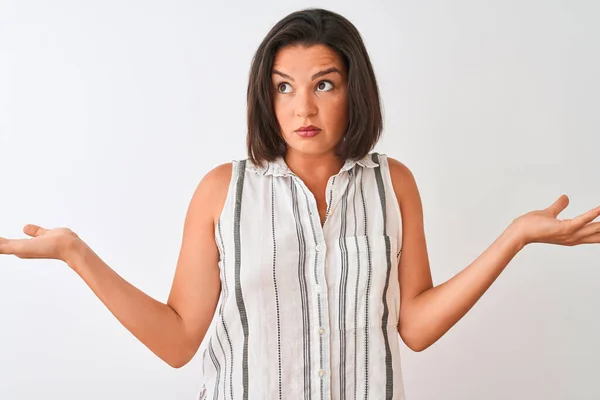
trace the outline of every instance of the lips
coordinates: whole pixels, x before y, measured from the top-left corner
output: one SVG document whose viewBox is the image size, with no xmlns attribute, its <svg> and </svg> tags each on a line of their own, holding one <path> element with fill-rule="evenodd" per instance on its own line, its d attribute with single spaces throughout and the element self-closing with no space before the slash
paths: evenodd
<svg viewBox="0 0 600 400">
<path fill-rule="evenodd" d="M 305 126 L 301 127 L 295 131 L 299 136 L 306 138 L 313 137 L 317 135 L 321 130 L 321 129 L 313 125 L 308 125 L 310 126 Z"/>
<path fill-rule="evenodd" d="M 304 138 L 308 138 L 316 136 L 320 131 L 321 130 L 299 130 L 295 132 L 300 136 Z"/>
</svg>

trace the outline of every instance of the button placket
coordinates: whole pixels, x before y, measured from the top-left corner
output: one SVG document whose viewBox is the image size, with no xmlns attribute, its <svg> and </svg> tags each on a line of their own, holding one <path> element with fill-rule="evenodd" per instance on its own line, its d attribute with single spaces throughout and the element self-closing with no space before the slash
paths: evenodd
<svg viewBox="0 0 600 400">
<path fill-rule="evenodd" d="M 323 392 L 324 398 L 330 398 L 330 381 L 327 377 L 327 372 L 330 368 L 330 342 L 325 335 L 325 327 L 329 327 L 329 303 L 327 289 L 326 291 L 327 284 L 325 271 L 327 258 L 326 253 L 327 247 L 325 243 L 325 236 L 323 228 L 318 230 L 317 241 L 314 248 L 317 254 L 317 276 L 315 282 L 315 290 L 318 301 L 318 312 L 321 317 L 316 334 L 321 345 L 320 359 L 322 359 L 322 363 L 317 364 L 317 374 L 323 385 Z M 319 221 L 317 226 L 321 226 Z"/>
<path fill-rule="evenodd" d="M 329 305 L 328 294 L 326 289 L 327 285 L 325 270 L 327 246 L 325 242 L 324 225 L 322 228 L 316 201 L 314 197 L 300 178 L 294 177 L 297 184 L 302 188 L 312 201 L 309 201 L 308 208 L 308 212 L 315 237 L 314 251 L 316 252 L 317 262 L 317 275 L 313 277 L 314 289 L 316 293 L 316 312 L 319 316 L 317 332 L 312 334 L 316 334 L 320 352 L 315 364 L 310 367 L 314 367 L 320 379 L 323 380 L 323 392 L 324 398 L 330 398 L 331 389 L 330 386 L 330 380 L 326 378 L 327 371 L 330 370 L 330 363 L 331 359 L 330 350 L 330 342 L 326 335 L 327 330 L 324 328 L 329 327 Z M 327 199 L 331 195 L 332 204 L 335 204 L 337 197 L 334 192 L 330 193 L 333 189 L 333 181 L 332 185 L 328 186 Z"/>
</svg>

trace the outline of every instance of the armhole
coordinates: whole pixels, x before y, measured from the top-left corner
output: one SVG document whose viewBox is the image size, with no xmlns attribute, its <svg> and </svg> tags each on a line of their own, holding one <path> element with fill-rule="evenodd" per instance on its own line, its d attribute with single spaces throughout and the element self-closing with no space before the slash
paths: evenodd
<svg viewBox="0 0 600 400">
<path fill-rule="evenodd" d="M 222 244 L 219 237 L 218 232 L 218 225 L 223 223 L 226 219 L 231 204 L 233 193 L 235 192 L 235 188 L 238 174 L 239 164 L 239 160 L 231 160 L 232 167 L 231 176 L 229 182 L 225 201 L 221 210 L 215 226 L 214 237 L 218 247 L 220 253 L 222 254 Z"/>
<path fill-rule="evenodd" d="M 399 202 L 394 187 L 391 176 L 391 172 L 389 166 L 388 160 L 386 154 L 380 154 L 379 160 L 383 171 L 383 176 L 385 180 L 385 185 L 390 193 L 389 197 L 393 200 L 393 204 L 389 206 L 393 209 L 398 225 L 397 227 L 398 233 L 396 238 L 397 242 L 397 249 L 396 260 L 399 261 L 400 253 L 402 249 L 402 215 Z"/>
</svg>

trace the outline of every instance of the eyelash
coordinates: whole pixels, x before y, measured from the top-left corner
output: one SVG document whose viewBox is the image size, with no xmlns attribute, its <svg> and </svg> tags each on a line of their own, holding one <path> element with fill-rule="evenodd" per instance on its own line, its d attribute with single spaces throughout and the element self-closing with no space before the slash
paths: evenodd
<svg viewBox="0 0 600 400">
<path fill-rule="evenodd" d="M 323 80 L 318 82 L 317 87 L 322 83 L 327 83 L 331 84 L 332 88 L 328 90 L 324 90 L 324 92 L 330 91 L 334 89 L 335 87 L 335 86 L 332 81 L 327 80 Z M 277 85 L 276 89 L 279 94 L 287 94 L 286 92 L 282 92 L 278 89 L 282 86 L 281 85 L 287 84 L 289 85 L 289 83 L 288 82 L 282 82 L 278 84 Z"/>
</svg>

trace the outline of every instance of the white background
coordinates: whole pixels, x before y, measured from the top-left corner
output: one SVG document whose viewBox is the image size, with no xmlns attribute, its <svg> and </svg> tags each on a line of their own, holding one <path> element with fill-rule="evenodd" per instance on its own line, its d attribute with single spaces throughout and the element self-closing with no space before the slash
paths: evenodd
<svg viewBox="0 0 600 400">
<path fill-rule="evenodd" d="M 599 205 L 600 85 L 600 3 L 593 1 L 395 1 L 352 4 L 345 2 L 259 1 L 203 4 L 197 1 L 0 1 L 0 237 L 21 238 L 24 224 L 72 228 L 120 275 L 156 299 L 166 302 L 178 254 L 185 214 L 191 195 L 204 174 L 220 163 L 245 157 L 245 97 L 251 57 L 270 27 L 293 10 L 316 5 L 341 13 L 357 26 L 371 55 L 386 111 L 384 137 L 375 149 L 402 161 L 414 172 L 421 191 L 434 284 L 441 284 L 471 263 L 517 215 L 548 206 L 564 192 L 572 202 L 560 217 L 572 217 Z M 598 383 L 600 246 L 565 247 L 534 245 L 524 248 L 471 311 L 439 341 L 421 354 L 402 347 L 407 400 L 600 399 Z M 200 388 L 200 353 L 185 367 L 173 370 L 124 329 L 75 273 L 62 262 L 0 256 L 0 399 L 195 399 Z"/>
</svg>

